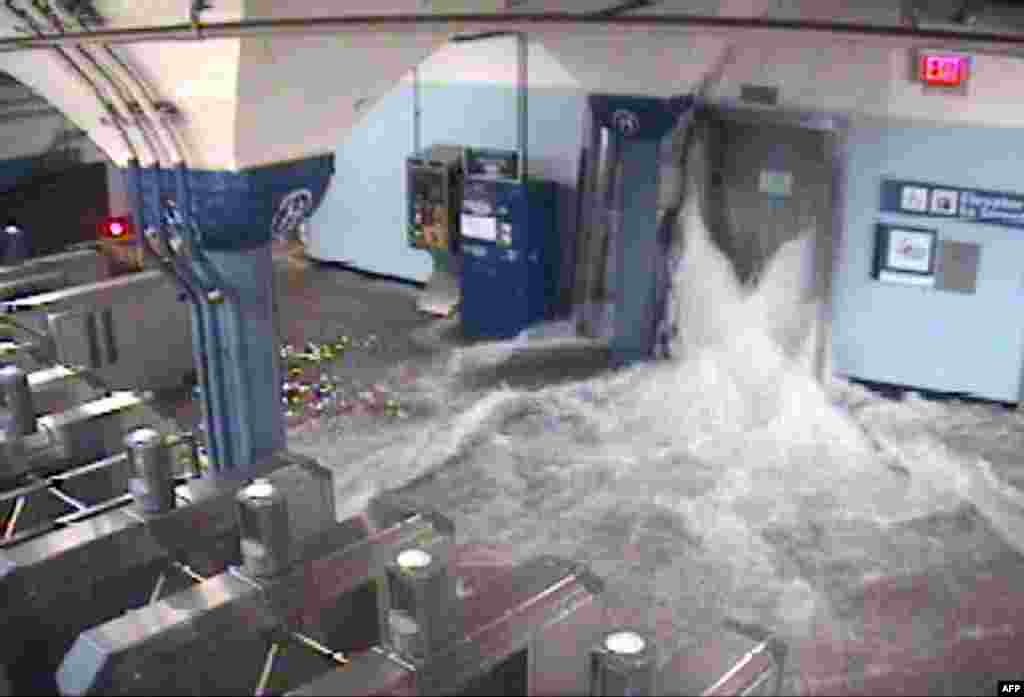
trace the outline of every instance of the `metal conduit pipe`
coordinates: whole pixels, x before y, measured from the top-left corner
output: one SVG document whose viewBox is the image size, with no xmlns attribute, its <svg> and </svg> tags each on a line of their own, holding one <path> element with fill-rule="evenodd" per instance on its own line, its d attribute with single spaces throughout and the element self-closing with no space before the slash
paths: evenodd
<svg viewBox="0 0 1024 697">
<path fill-rule="evenodd" d="M 224 393 L 219 358 L 222 342 L 209 297 L 213 289 L 204 286 L 188 263 L 184 262 L 158 221 L 156 229 L 161 236 L 171 262 L 169 268 L 189 295 L 194 328 L 193 349 L 198 362 L 197 371 L 201 387 L 210 400 L 203 417 L 209 440 L 209 448 L 215 471 L 233 467 L 235 463 L 228 436 L 224 431 L 228 400 Z M 108 47 L 102 46 L 106 51 L 106 67 L 113 70 L 139 108 L 138 112 L 129 108 L 132 118 L 147 137 L 147 143 L 154 154 L 154 166 L 159 190 L 163 172 L 162 163 L 170 164 L 178 181 L 178 197 L 188 211 L 186 174 L 183 168 L 183 153 L 178 143 L 158 115 L 155 105 L 142 82 Z M 39 0 L 44 6 L 50 8 L 61 22 L 74 26 L 77 22 L 57 4 Z M 98 72 L 105 74 L 98 58 L 89 55 Z M 161 220 L 161 211 L 156 210 L 156 221 Z M 116 90 L 119 86 L 107 76 Z M 144 250 L 151 251 L 144 239 Z M 238 371 L 244 370 L 240 364 L 235 364 Z"/>
<path fill-rule="evenodd" d="M 122 119 L 126 124 L 133 121 L 131 111 L 118 89 L 96 65 L 84 48 L 80 46 L 64 52 L 66 56 L 92 83 L 103 96 L 103 100 L 113 105 L 113 119 Z M 38 8 L 31 2 L 15 7 L 12 0 L 8 0 L 8 5 L 26 21 L 37 35 L 43 35 L 46 27 L 59 33 L 61 28 L 53 23 L 52 18 Z M 148 142 L 147 134 L 140 132 L 141 140 L 152 153 L 152 143 Z"/>
<path fill-rule="evenodd" d="M 154 93 L 146 83 L 129 65 L 108 46 L 104 44 L 101 47 L 108 60 L 108 65 L 125 85 L 145 117 L 150 123 L 167 156 L 164 161 L 168 166 L 173 168 L 179 179 L 179 193 L 183 185 L 187 191 L 188 186 L 184 171 L 178 166 L 185 162 L 184 145 L 175 129 L 167 127 L 156 106 Z M 85 33 L 90 34 L 96 32 L 86 20 L 75 17 L 61 7 L 59 2 L 51 3 L 47 0 L 37 0 L 54 12 L 64 24 L 78 27 Z M 188 213 L 190 208 L 182 203 L 182 210 Z"/>
<path fill-rule="evenodd" d="M 215 443 L 217 453 L 215 471 L 234 469 L 237 465 L 230 443 L 226 419 L 229 399 L 225 393 L 226 386 L 223 373 L 222 344 L 220 332 L 211 298 L 223 296 L 223 292 L 209 283 L 197 272 L 198 264 L 190 263 L 185 257 L 195 260 L 194 249 L 194 237 L 186 217 L 180 215 L 176 224 L 180 224 L 179 234 L 184 244 L 184 253 L 174 249 L 172 244 L 165 234 L 163 241 L 168 253 L 174 259 L 176 268 L 188 276 L 198 289 L 194 302 L 198 305 L 196 318 L 203 326 L 202 354 L 207 362 L 206 370 L 208 379 L 203 388 L 210 418 L 207 424 L 208 437 Z M 184 184 L 184 178 L 178 174 L 178 198 L 187 204 L 190 200 L 188 191 Z M 241 362 L 235 361 L 236 370 L 242 370 Z M 185 168 L 182 163 L 178 169 Z"/>
<path fill-rule="evenodd" d="M 200 290 L 191 283 L 187 277 L 178 274 L 171 261 L 162 257 L 152 248 L 148 236 L 143 232 L 142 246 L 143 254 L 155 262 L 162 271 L 173 278 L 188 297 L 193 327 L 192 338 L 193 352 L 196 357 L 197 378 L 202 390 L 208 389 L 209 379 L 205 349 L 205 338 L 203 321 L 200 315 Z M 132 207 L 137 231 L 142 229 L 141 213 L 142 205 L 141 174 L 138 161 L 128 162 L 131 184 L 129 192 L 133 198 Z M 211 465 L 215 470 L 219 465 L 219 449 L 213 433 L 211 417 L 204 404 L 202 417 L 208 434 L 207 444 Z"/>
<path fill-rule="evenodd" d="M 142 129 L 142 124 L 147 118 L 155 134 L 155 139 L 165 157 L 163 161 L 170 167 L 176 167 L 183 159 L 173 139 L 168 144 L 166 129 L 160 128 L 163 124 L 152 99 L 145 86 L 135 73 L 106 45 L 96 47 L 94 59 L 99 63 L 103 63 L 107 70 L 122 84 L 134 103 L 140 108 L 142 114 L 134 113 L 137 122 Z M 61 3 L 41 0 L 42 4 L 51 10 L 65 27 L 74 27 L 86 32 L 93 31 L 86 23 L 77 19 L 61 7 Z"/>
<path fill-rule="evenodd" d="M 89 89 L 116 129 L 129 156 L 127 164 L 130 175 L 129 193 L 134 197 L 132 209 L 137 230 L 143 230 L 141 185 L 139 152 L 123 125 L 112 105 L 108 102 L 100 88 L 86 72 L 59 48 L 54 51 L 64 63 Z M 150 252 L 162 270 L 176 280 L 187 294 L 195 298 L 196 292 L 185 279 L 178 275 L 155 254 L 147 244 L 143 244 L 144 253 Z M 8 14 L 17 19 L 23 21 L 38 34 L 42 35 L 40 28 L 29 14 L 17 8 L 11 0 L 4 0 Z M 195 350 L 198 346 L 194 343 L 194 351 L 200 360 L 197 371 L 201 381 L 208 382 L 205 359 L 201 351 Z M 202 332 L 199 328 L 193 340 L 201 345 Z M 197 303 L 193 301 L 192 308 L 197 307 Z M 195 326 L 200 327 L 201 323 L 195 322 Z"/>
<path fill-rule="evenodd" d="M 215 320 L 215 310 L 209 300 L 212 294 L 219 292 L 228 306 L 229 323 L 236 340 L 237 360 L 231 361 L 242 398 L 237 406 L 243 424 L 248 424 L 248 398 L 243 357 L 245 353 L 243 324 L 237 294 L 225 292 L 226 285 L 195 242 L 191 221 L 191 195 L 183 143 L 175 128 L 169 128 L 160 116 L 148 87 L 108 46 L 104 46 L 114 68 L 129 86 L 134 97 L 154 129 L 161 136 L 177 181 L 177 198 L 188 255 L 197 262 L 196 268 L 187 269 L 194 281 L 200 285 L 198 296 L 202 305 L 200 314 L 205 325 L 205 346 L 210 350 L 205 355 L 213 357 L 207 368 L 207 375 L 214 378 L 205 388 L 211 396 L 217 426 L 208 423 L 208 432 L 218 434 L 213 437 L 220 442 L 218 466 L 226 468 L 233 468 L 250 457 L 252 451 L 248 431 L 242 427 L 240 435 L 242 453 L 234 453 L 227 434 L 221 431 L 226 427 L 227 397 L 223 392 L 225 386 L 220 377 L 220 359 L 223 343 L 218 324 Z M 67 21 L 75 22 L 55 4 L 55 11 Z M 199 267 L 212 282 L 205 282 L 196 271 Z M 186 263 L 176 256 L 177 266 L 184 267 Z M 92 30 L 84 23 L 80 24 L 87 32 Z"/>
<path fill-rule="evenodd" d="M 201 385 L 205 400 L 204 422 L 207 428 L 208 449 L 214 471 L 219 471 L 228 455 L 225 444 L 226 437 L 221 426 L 225 407 L 224 399 L 220 390 L 223 382 L 220 377 L 219 363 L 216 358 L 219 345 L 214 336 L 216 331 L 208 301 L 209 290 L 205 287 L 190 265 L 183 261 L 176 244 L 171 238 L 167 228 L 173 221 L 165 221 L 161 200 L 162 194 L 157 195 L 151 214 L 157 222 L 147 234 L 147 241 L 150 235 L 160 243 L 175 275 L 194 290 L 189 295 L 194 332 L 193 350 L 197 358 L 202 361 L 205 380 Z M 159 181 L 163 176 L 163 171 L 159 170 L 155 173 Z"/>
<path fill-rule="evenodd" d="M 64 115 L 57 107 L 49 107 L 40 109 L 6 112 L 0 112 L 0 123 L 14 122 L 24 120 L 29 120 L 49 116 Z"/>
<path fill-rule="evenodd" d="M 177 192 L 181 214 L 180 218 L 186 253 L 196 263 L 189 267 L 189 271 L 203 290 L 198 296 L 202 306 L 202 320 L 206 325 L 206 345 L 212 355 L 207 370 L 213 380 L 206 387 L 215 417 L 208 425 L 208 433 L 216 432 L 221 456 L 216 471 L 234 469 L 251 459 L 252 449 L 248 431 L 250 411 L 248 385 L 245 373 L 245 352 L 243 323 L 237 293 L 227 291 L 222 279 L 202 252 L 197 242 L 198 234 L 191 217 L 191 191 L 188 184 L 187 165 L 183 160 L 177 167 Z M 240 430 L 240 453 L 234 453 L 229 436 L 225 431 L 228 399 L 224 391 L 226 387 L 221 360 L 222 339 L 211 298 L 219 294 L 221 301 L 227 303 L 230 329 L 234 335 L 236 346 L 235 360 L 230 361 L 241 397 L 234 406 L 240 415 L 242 426 Z M 196 272 L 199 268 L 208 277 L 206 283 Z"/>
<path fill-rule="evenodd" d="M 212 341 L 211 332 L 214 328 L 207 290 L 188 263 L 182 261 L 165 225 L 158 225 L 154 231 L 175 273 L 188 288 L 194 330 L 193 351 L 200 360 L 201 383 L 208 409 L 203 411 L 207 430 L 207 446 L 210 456 L 212 469 L 217 473 L 224 468 L 227 456 L 225 438 L 219 424 L 223 424 L 224 403 L 219 387 L 223 383 L 216 368 L 218 362 L 207 354 L 208 349 L 217 350 L 217 343 Z"/>
<path fill-rule="evenodd" d="M 240 393 L 240 403 L 234 406 L 239 412 L 239 420 L 242 426 L 239 430 L 239 452 L 231 452 L 237 459 L 229 467 L 236 467 L 251 460 L 253 452 L 249 430 L 251 426 L 248 382 L 245 370 L 246 348 L 244 338 L 244 321 L 241 314 L 240 299 L 235 290 L 230 287 L 215 266 L 205 257 L 197 245 L 192 256 L 202 273 L 206 275 L 205 283 L 214 292 L 219 292 L 226 307 L 229 329 L 235 339 L 236 359 L 231 361 L 234 378 Z M 185 227 L 189 228 L 191 238 L 196 239 L 199 231 L 195 229 L 190 219 L 185 221 Z"/>
<path fill-rule="evenodd" d="M 556 13 L 399 15 L 355 15 L 339 17 L 324 17 L 253 19 L 236 22 L 203 23 L 199 32 L 193 24 L 184 24 L 99 30 L 89 33 L 73 33 L 27 38 L 0 39 L 0 52 L 69 46 L 84 43 L 118 44 L 218 39 L 270 35 L 302 36 L 306 35 L 373 32 L 404 33 L 422 31 L 461 33 L 496 31 L 562 34 L 567 30 L 603 29 L 614 28 L 653 31 L 672 29 L 702 29 L 709 32 L 724 31 L 733 36 L 738 32 L 795 31 L 844 36 L 851 38 L 868 37 L 891 40 L 899 46 L 926 46 L 935 42 L 955 43 L 965 48 L 974 47 L 978 50 L 1020 48 L 1024 43 L 1024 36 L 1005 33 L 923 28 L 901 25 L 884 25 L 850 22 L 828 22 L 758 17 L 727 17 L 683 14 L 673 15 L 632 15 L 596 16 L 562 12 Z"/>
<path fill-rule="evenodd" d="M 89 90 L 95 97 L 101 108 L 105 112 L 117 131 L 123 144 L 129 155 L 129 161 L 139 161 L 139 153 L 136 146 L 128 135 L 112 106 L 106 99 L 99 88 L 86 73 L 59 48 L 55 47 L 54 52 L 61 60 Z M 4 0 L 7 14 L 17 20 L 25 21 L 39 37 L 43 35 L 41 29 L 34 23 L 32 19 L 14 5 L 12 0 Z"/>
<path fill-rule="evenodd" d="M 129 193 L 134 199 L 132 208 L 136 229 L 143 230 L 140 162 L 138 149 L 127 133 L 113 106 L 107 100 L 97 84 L 78 64 L 58 48 L 55 52 L 72 71 L 91 91 L 117 131 L 129 156 L 127 164 L 130 177 Z M 186 274 L 177 273 L 173 265 L 166 262 L 153 250 L 143 238 L 143 253 L 155 260 L 162 271 L 172 277 L 190 298 L 193 315 L 193 351 L 197 358 L 197 375 L 202 386 L 209 386 L 210 378 L 205 353 L 203 349 L 204 341 L 203 321 L 199 316 L 201 304 L 199 290 L 190 282 Z M 17 8 L 11 0 L 4 0 L 9 15 L 27 23 L 38 35 L 43 35 L 39 26 L 28 13 Z M 218 462 L 219 448 L 208 414 L 203 414 L 211 440 L 208 445 L 215 468 Z M 156 159 L 156 152 L 151 149 L 151 153 Z"/>
<path fill-rule="evenodd" d="M 105 85 L 107 94 L 111 97 L 113 103 L 126 123 L 134 123 L 143 142 L 156 163 L 161 160 L 161 152 L 145 124 L 137 116 L 129 103 L 130 99 L 125 96 L 124 88 L 106 72 L 92 53 L 82 45 L 74 48 L 81 65 L 88 66 L 82 69 L 89 73 L 90 69 L 97 85 Z M 33 21 L 43 26 L 49 25 L 51 29 L 61 34 L 65 33 L 64 28 L 57 16 L 45 9 L 36 6 L 34 2 L 30 0 L 22 7 L 26 14 L 32 17 Z"/>
<path fill-rule="evenodd" d="M 77 47 L 69 51 L 64 51 L 65 59 L 82 73 L 87 76 L 98 92 L 103 95 L 102 99 L 113 107 L 107 117 L 120 123 L 131 123 L 133 119 L 130 109 L 123 99 L 117 88 L 95 63 L 82 47 Z M 8 6 L 15 12 L 39 35 L 43 35 L 46 27 L 59 32 L 61 28 L 53 23 L 49 17 L 30 2 L 24 5 L 16 6 L 13 0 L 7 0 Z M 145 132 L 140 131 L 141 141 L 152 154 L 152 146 Z"/>
<path fill-rule="evenodd" d="M 233 469 L 237 464 L 231 447 L 226 418 L 229 401 L 225 392 L 226 385 L 223 369 L 221 334 L 216 319 L 213 299 L 224 295 L 217 287 L 210 284 L 198 271 L 197 265 L 191 262 L 195 257 L 190 258 L 191 235 L 183 218 L 175 219 L 173 207 L 168 206 L 167 217 L 173 224 L 185 248 L 184 252 L 176 247 L 165 229 L 161 228 L 162 240 L 169 256 L 173 259 L 176 267 L 198 288 L 199 318 L 204 328 L 204 351 L 207 358 L 207 374 L 209 378 L 205 394 L 209 408 L 212 412 L 211 422 L 208 426 L 209 437 L 215 441 L 218 454 L 215 471 Z"/>
<path fill-rule="evenodd" d="M 31 97 L 7 100 L 0 101 L 0 108 L 30 107 L 34 106 L 39 107 L 44 107 L 50 105 L 50 103 L 46 98 L 35 96 L 36 97 Z"/>
<path fill-rule="evenodd" d="M 210 402 L 204 413 L 215 471 L 234 468 L 238 462 L 225 429 L 228 398 L 223 392 L 225 386 L 220 369 L 222 340 L 210 298 L 224 284 L 218 283 L 211 287 L 187 263 L 161 229 L 162 239 L 176 274 L 187 284 L 197 286 L 191 295 L 194 325 L 200 328 L 193 349 L 203 366 L 204 379 L 200 383 Z M 183 146 L 175 129 L 168 128 L 160 116 L 148 87 L 109 47 L 103 45 L 113 69 L 128 87 L 144 116 L 158 135 L 166 159 L 174 169 L 177 182 L 177 197 L 183 222 L 191 218 L 191 197 Z M 229 320 L 237 338 L 239 360 L 232 361 L 243 398 L 238 406 L 242 414 L 243 423 L 247 423 L 248 406 L 243 362 L 241 358 L 244 353 L 243 333 L 238 300 L 232 293 L 229 302 Z M 207 275 L 212 275 L 208 260 L 196 249 L 189 224 L 184 224 L 183 230 L 188 253 L 207 269 Z M 65 23 L 78 24 L 87 31 L 92 31 L 84 22 L 78 23 L 54 3 L 52 8 Z M 247 458 L 251 453 L 248 434 L 243 427 L 241 458 Z"/>
<path fill-rule="evenodd" d="M 137 230 L 143 230 L 143 223 L 141 216 L 141 186 L 139 152 L 124 128 L 113 107 L 105 98 L 98 86 L 86 73 L 83 69 L 62 51 L 56 49 L 57 54 L 80 80 L 88 86 L 100 105 L 107 114 L 118 133 L 125 148 L 129 152 L 128 167 L 130 175 L 130 183 L 129 192 L 134 198 L 132 209 Z M 187 281 L 178 275 L 156 255 L 148 245 L 144 244 L 143 249 L 154 257 L 163 271 L 174 278 L 187 294 L 196 297 L 195 289 L 190 286 Z M 39 28 L 30 15 L 17 9 L 11 0 L 6 0 L 5 4 L 9 15 L 26 22 L 37 33 L 42 34 Z M 197 371 L 201 381 L 206 381 L 207 377 L 202 352 L 196 351 L 200 359 Z M 200 329 L 194 340 L 201 341 L 202 335 Z M 191 306 L 197 307 L 194 301 Z"/>
</svg>

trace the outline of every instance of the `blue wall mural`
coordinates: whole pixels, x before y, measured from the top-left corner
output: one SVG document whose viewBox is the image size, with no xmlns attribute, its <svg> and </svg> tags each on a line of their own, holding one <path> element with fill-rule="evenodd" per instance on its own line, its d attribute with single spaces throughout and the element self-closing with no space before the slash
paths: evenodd
<svg viewBox="0 0 1024 697">
<path fill-rule="evenodd" d="M 995 400 L 1018 401 L 1024 344 L 1024 316 L 1021 312 L 1024 281 L 1024 237 L 1021 230 L 954 219 L 927 218 L 880 211 L 882 184 L 885 179 L 938 182 L 956 187 L 998 191 L 1019 190 L 1019 163 L 1024 156 L 1024 133 L 994 128 L 899 126 L 855 122 L 848 139 L 848 172 L 844 238 L 835 285 L 834 355 L 836 372 L 855 377 L 940 391 L 965 392 Z M 937 228 L 939 239 L 975 243 L 981 246 L 976 294 L 964 294 L 879 282 L 870 278 L 874 251 L 874 232 L 877 222 Z"/>
<path fill-rule="evenodd" d="M 428 253 L 408 248 L 405 236 L 405 159 L 413 150 L 413 92 L 410 84 L 402 84 L 378 103 L 336 151 L 336 177 L 319 212 L 310 220 L 311 255 L 320 259 L 344 262 L 363 270 L 421 282 L 428 280 L 432 266 Z M 515 148 L 517 131 L 516 93 L 513 88 L 478 85 L 425 85 L 421 87 L 422 132 L 421 148 L 440 143 L 496 148 Z M 559 183 L 558 207 L 559 225 L 563 233 L 575 229 L 574 193 L 585 96 L 577 90 L 532 89 L 529 100 L 529 154 L 531 175 Z M 563 258 L 572 259 L 572 242 L 563 234 Z"/>
</svg>

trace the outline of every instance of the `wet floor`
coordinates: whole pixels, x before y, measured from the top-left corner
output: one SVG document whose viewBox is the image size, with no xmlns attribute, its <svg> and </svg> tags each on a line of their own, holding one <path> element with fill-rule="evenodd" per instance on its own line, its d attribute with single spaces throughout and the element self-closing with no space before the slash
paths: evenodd
<svg viewBox="0 0 1024 697">
<path fill-rule="evenodd" d="M 510 546 L 521 559 L 548 552 L 586 562 L 609 582 L 609 597 L 627 607 L 659 637 L 667 652 L 699 649 L 701 639 L 731 626 L 758 627 L 779 633 L 791 645 L 786 694 L 985 694 L 1022 664 L 1016 644 L 1024 633 L 1024 597 L 1016 592 L 1024 575 L 1024 511 L 1013 484 L 1024 484 L 1024 420 L 1002 406 L 919 399 L 895 400 L 842 383 L 819 395 L 798 378 L 763 381 L 734 361 L 706 356 L 689 362 L 687 371 L 646 368 L 609 373 L 607 352 L 599 345 L 564 344 L 547 349 L 466 347 L 455 324 L 426 317 L 415 311 L 416 288 L 331 267 L 294 261 L 278 264 L 282 335 L 291 343 L 377 335 L 375 350 L 353 351 L 334 370 L 357 391 L 376 384 L 403 404 L 402 417 L 364 410 L 306 420 L 289 429 L 289 448 L 316 457 L 335 472 L 339 511 L 353 513 L 375 494 L 390 489 L 453 518 L 461 541 L 486 541 Z M 704 399 L 713 386 L 735 401 Z M 686 397 L 658 408 L 669 393 Z"/>
</svg>

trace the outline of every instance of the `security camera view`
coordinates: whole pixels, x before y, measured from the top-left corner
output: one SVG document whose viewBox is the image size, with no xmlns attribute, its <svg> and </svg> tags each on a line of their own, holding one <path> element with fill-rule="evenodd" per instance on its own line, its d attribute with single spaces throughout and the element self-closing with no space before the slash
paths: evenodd
<svg viewBox="0 0 1024 697">
<path fill-rule="evenodd" d="M 1020 312 L 1024 257 L 1024 83 L 1024 6 L 1003 2 L 537 2 L 130 2 L 126 0 L 8 0 L 0 6 L 0 630 L 0 695 L 587 695 L 607 697 L 1017 694 L 1024 686 L 1024 313 Z"/>
</svg>

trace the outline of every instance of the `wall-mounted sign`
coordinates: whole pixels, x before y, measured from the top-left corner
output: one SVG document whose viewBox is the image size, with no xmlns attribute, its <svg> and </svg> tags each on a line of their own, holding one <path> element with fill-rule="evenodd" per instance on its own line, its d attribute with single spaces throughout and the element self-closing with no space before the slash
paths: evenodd
<svg viewBox="0 0 1024 697">
<path fill-rule="evenodd" d="M 461 215 L 461 233 L 463 237 L 478 240 L 490 242 L 495 242 L 497 237 L 497 220 L 493 217 L 485 217 L 463 214 Z"/>
<path fill-rule="evenodd" d="M 937 232 L 933 229 L 927 229 L 879 224 L 877 228 L 874 276 L 879 280 L 917 285 L 933 286 L 935 281 Z"/>
<path fill-rule="evenodd" d="M 464 151 L 464 158 L 463 162 L 464 172 L 467 177 L 491 177 L 509 179 L 516 179 L 519 175 L 519 155 L 517 151 L 485 148 L 473 148 L 467 147 Z"/>
<path fill-rule="evenodd" d="M 966 294 L 972 294 L 976 293 L 978 272 L 980 262 L 981 248 L 980 244 L 950 240 L 943 240 L 939 247 L 939 257 L 935 288 L 939 290 L 956 292 Z"/>
<path fill-rule="evenodd" d="M 935 184 L 900 180 L 883 180 L 881 195 L 881 210 L 887 212 L 937 217 L 1018 228 L 1024 228 L 1024 195 L 962 188 Z"/>
</svg>

